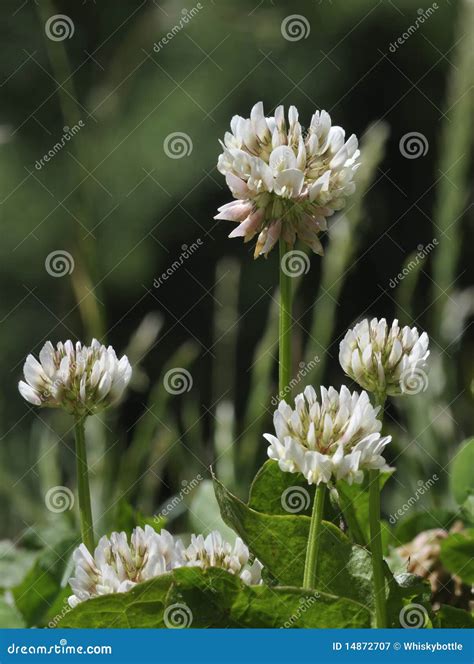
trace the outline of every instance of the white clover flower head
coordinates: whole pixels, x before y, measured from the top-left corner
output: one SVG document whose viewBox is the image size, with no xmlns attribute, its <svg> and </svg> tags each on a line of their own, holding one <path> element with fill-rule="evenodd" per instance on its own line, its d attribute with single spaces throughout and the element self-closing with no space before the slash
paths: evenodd
<svg viewBox="0 0 474 664">
<path fill-rule="evenodd" d="M 246 243 L 258 234 L 254 257 L 268 254 L 281 236 L 292 248 L 297 237 L 316 253 L 322 254 L 323 250 L 318 234 L 327 228 L 326 218 L 345 206 L 345 199 L 355 191 L 353 177 L 358 165 L 359 152 L 357 138 L 353 134 L 346 142 L 344 129 L 331 125 L 331 119 L 327 111 L 317 111 L 313 114 L 308 130 L 304 131 L 298 120 L 298 111 L 293 105 L 289 109 L 286 123 L 283 106 L 278 106 L 273 116 L 265 117 L 262 101 L 252 107 L 249 119 L 234 115 L 231 121 L 231 131 L 226 133 L 222 145 L 223 151 L 218 160 L 218 170 L 223 174 L 235 200 L 219 208 L 219 214 L 214 218 L 239 222 L 228 237 L 243 237 Z"/>
<path fill-rule="evenodd" d="M 176 542 L 166 530 L 158 533 L 148 525 L 143 529 L 139 527 L 134 529 L 129 542 L 126 534 L 114 532 L 108 537 L 101 537 L 93 556 L 84 544 L 80 545 L 73 554 L 75 566 L 74 577 L 68 581 L 74 594 L 68 598 L 69 605 L 73 608 L 83 601 L 101 595 L 128 591 L 137 584 L 165 573 L 182 564 L 182 545 L 180 541 Z"/>
<path fill-rule="evenodd" d="M 426 332 L 419 334 L 417 328 L 406 326 L 401 328 L 395 318 L 390 328 L 385 318 L 380 319 L 374 318 L 370 322 L 366 319 L 349 329 L 340 345 L 339 360 L 344 371 L 363 388 L 379 395 L 388 395 L 413 394 L 426 389 L 427 377 L 425 373 L 426 361 L 429 355 L 429 339 Z"/>
<path fill-rule="evenodd" d="M 367 393 L 350 392 L 344 385 L 339 392 L 332 387 L 321 387 L 321 399 L 319 400 L 314 389 L 310 385 L 295 398 L 295 408 L 282 400 L 274 414 L 275 435 L 263 434 L 270 444 L 267 451 L 269 457 L 277 461 L 282 472 L 302 473 L 310 484 L 328 483 L 332 480 L 344 479 L 349 484 L 362 482 L 364 470 L 374 469 L 387 470 L 388 468 L 382 455 L 384 448 L 392 440 L 390 436 L 380 436 L 381 423 L 377 416 L 379 409 L 372 406 Z"/>
<path fill-rule="evenodd" d="M 59 342 L 55 348 L 49 340 L 39 352 L 39 362 L 32 354 L 28 355 L 24 367 L 25 381 L 20 381 L 18 387 L 21 394 L 27 401 L 37 406 L 60 407 L 76 415 L 88 415 L 99 411 L 119 400 L 130 380 L 132 371 L 129 361 L 125 354 L 119 361 L 113 348 L 102 345 L 94 338 L 90 346 L 83 346 L 80 341 L 74 345 L 71 341 Z"/>
<path fill-rule="evenodd" d="M 164 529 L 159 534 L 147 524 L 144 529 L 138 527 L 134 529 L 129 542 L 126 534 L 114 532 L 108 537 L 101 537 L 93 556 L 83 543 L 72 554 L 75 565 L 74 576 L 69 581 L 73 594 L 68 599 L 69 605 L 73 608 L 83 601 L 102 595 L 129 591 L 136 585 L 181 567 L 219 567 L 239 576 L 247 584 L 260 584 L 262 565 L 256 560 L 249 566 L 249 550 L 238 537 L 233 547 L 215 530 L 205 538 L 201 535 L 192 535 L 189 547 L 185 548 L 181 540 L 174 537 Z"/>
<path fill-rule="evenodd" d="M 257 585 L 262 583 L 261 572 L 263 566 L 256 558 L 251 565 L 248 564 L 250 556 L 248 548 L 240 538 L 236 538 L 234 546 L 227 542 L 218 531 L 213 531 L 205 538 L 201 535 L 192 535 L 190 545 L 184 550 L 184 558 L 188 566 L 196 566 L 205 569 L 212 567 L 222 568 L 233 574 L 240 576 L 241 580 L 248 585 Z"/>
</svg>

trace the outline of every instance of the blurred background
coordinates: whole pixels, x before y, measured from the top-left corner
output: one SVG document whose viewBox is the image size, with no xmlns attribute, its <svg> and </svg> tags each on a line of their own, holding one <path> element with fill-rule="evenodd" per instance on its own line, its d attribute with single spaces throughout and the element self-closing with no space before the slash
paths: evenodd
<svg viewBox="0 0 474 664">
<path fill-rule="evenodd" d="M 473 433 L 473 321 L 474 317 L 472 171 L 474 2 L 449 0 L 419 6 L 409 0 L 363 0 L 199 2 L 108 0 L 79 2 L 4 0 L 1 6 L 0 212 L 2 296 L 0 302 L 1 368 L 0 535 L 21 546 L 42 547 L 59 527 L 70 528 L 75 510 L 52 508 L 46 497 L 51 489 L 75 489 L 72 422 L 59 412 L 34 409 L 24 402 L 16 389 L 27 353 L 37 354 L 45 341 L 97 338 L 128 354 L 135 368 L 132 388 L 119 408 L 87 422 L 95 515 L 100 533 L 159 517 L 172 532 L 204 531 L 221 524 L 209 479 L 210 463 L 233 492 L 245 498 L 252 477 L 267 455 L 262 433 L 270 430 L 277 385 L 278 253 L 253 261 L 253 247 L 228 238 L 230 223 L 212 220 L 218 207 L 231 198 L 216 165 L 220 143 L 234 113 L 247 117 L 254 103 L 262 99 L 268 116 L 278 104 L 296 105 L 305 126 L 316 109 L 328 109 L 334 122 L 362 140 L 362 161 L 358 190 L 323 238 L 326 257 L 312 256 L 309 274 L 295 280 L 294 371 L 298 392 L 308 383 L 340 386 L 345 380 L 337 359 L 339 342 L 347 327 L 365 316 L 387 317 L 428 331 L 432 340 L 429 376 L 416 396 L 391 401 L 385 427 L 393 436 L 389 462 L 399 469 L 384 491 L 386 517 L 406 502 L 419 485 L 436 474 L 438 479 L 410 512 L 430 525 L 449 525 L 455 505 L 445 471 L 463 440 Z"/>
</svg>

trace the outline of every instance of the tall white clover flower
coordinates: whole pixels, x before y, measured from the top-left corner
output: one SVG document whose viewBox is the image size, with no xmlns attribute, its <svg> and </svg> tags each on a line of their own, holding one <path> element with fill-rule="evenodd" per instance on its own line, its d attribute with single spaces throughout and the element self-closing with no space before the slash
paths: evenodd
<svg viewBox="0 0 474 664">
<path fill-rule="evenodd" d="M 74 345 L 71 341 L 59 342 L 55 348 L 49 340 L 39 352 L 39 362 L 32 354 L 28 355 L 24 367 L 25 381 L 20 381 L 18 386 L 21 394 L 27 401 L 37 406 L 60 407 L 75 415 L 87 415 L 100 411 L 119 399 L 130 381 L 132 371 L 128 358 L 124 355 L 119 361 L 113 348 L 102 345 L 94 338 L 90 346 L 83 346 L 79 341 Z"/>
<path fill-rule="evenodd" d="M 347 332 L 340 345 L 339 361 L 346 374 L 352 378 L 364 389 L 382 395 L 416 394 L 427 388 L 427 377 L 425 372 L 426 362 L 429 355 L 429 339 L 426 331 L 420 335 L 417 329 L 406 326 L 401 329 L 396 318 L 390 328 L 385 319 L 373 318 L 370 322 L 366 319 Z"/>
<path fill-rule="evenodd" d="M 256 585 L 261 583 L 261 571 L 263 567 L 257 559 L 249 567 L 249 549 L 240 538 L 236 538 L 234 546 L 224 540 L 218 531 L 213 531 L 205 538 L 201 535 L 192 535 L 190 544 L 184 552 L 184 558 L 188 566 L 196 566 L 206 569 L 210 567 L 219 567 L 239 576 L 247 585 Z"/>
<path fill-rule="evenodd" d="M 392 440 L 390 436 L 380 437 L 381 422 L 377 417 L 379 409 L 372 406 L 367 393 L 350 392 L 344 385 L 339 392 L 332 387 L 328 389 L 321 387 L 321 399 L 319 400 L 314 389 L 308 385 L 303 393 L 295 397 L 295 409 L 282 400 L 274 414 L 275 435 L 263 434 L 270 445 L 267 451 L 269 457 L 277 461 L 282 472 L 302 473 L 310 484 L 327 484 L 332 479 L 343 479 L 350 484 L 362 482 L 364 470 L 375 469 L 386 470 L 387 466 L 382 455 L 384 448 Z"/>
<path fill-rule="evenodd" d="M 243 237 L 246 243 L 258 234 L 254 257 L 268 254 L 281 236 L 292 247 L 297 237 L 318 254 L 323 253 L 318 234 L 327 227 L 326 218 L 345 206 L 345 199 L 356 190 L 353 177 L 358 165 L 359 152 L 357 138 L 353 134 L 346 142 L 344 129 L 331 125 L 331 119 L 327 111 L 317 111 L 313 114 L 308 130 L 304 131 L 298 120 L 298 111 L 293 105 L 289 109 L 286 123 L 283 106 L 276 107 L 274 116 L 265 117 L 262 101 L 252 108 L 249 119 L 234 115 L 231 121 L 231 132 L 226 133 L 222 145 L 223 151 L 218 160 L 218 169 L 226 178 L 227 184 L 236 200 L 219 208 L 219 213 L 215 218 L 239 222 L 228 237 Z"/>
<path fill-rule="evenodd" d="M 159 534 L 148 525 L 144 529 L 138 527 L 134 529 L 129 542 L 125 533 L 113 532 L 110 537 L 102 536 L 92 555 L 84 544 L 80 545 L 73 554 L 75 566 L 74 577 L 68 581 L 74 594 L 68 598 L 68 603 L 73 608 L 83 601 L 102 595 L 129 591 L 136 585 L 181 567 L 219 567 L 233 574 L 238 574 L 243 581 L 250 585 L 261 583 L 261 564 L 256 560 L 249 566 L 249 550 L 239 538 L 233 547 L 215 530 L 204 539 L 202 535 L 192 535 L 189 547 L 185 548 L 181 540 L 163 529 Z"/>
</svg>

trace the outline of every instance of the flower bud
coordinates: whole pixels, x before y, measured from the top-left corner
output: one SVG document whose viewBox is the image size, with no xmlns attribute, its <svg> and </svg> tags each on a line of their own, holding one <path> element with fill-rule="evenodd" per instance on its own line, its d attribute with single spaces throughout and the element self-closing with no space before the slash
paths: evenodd
<svg viewBox="0 0 474 664">
<path fill-rule="evenodd" d="M 426 390 L 428 378 L 425 372 L 426 362 L 429 355 L 428 347 L 429 341 L 426 331 L 420 335 L 415 327 L 411 328 L 407 326 L 400 328 L 396 319 L 389 328 L 386 320 L 374 318 L 370 321 L 364 320 L 348 331 L 340 344 L 339 361 L 346 374 L 354 380 L 363 388 L 380 396 L 387 395 L 413 394 Z"/>
</svg>

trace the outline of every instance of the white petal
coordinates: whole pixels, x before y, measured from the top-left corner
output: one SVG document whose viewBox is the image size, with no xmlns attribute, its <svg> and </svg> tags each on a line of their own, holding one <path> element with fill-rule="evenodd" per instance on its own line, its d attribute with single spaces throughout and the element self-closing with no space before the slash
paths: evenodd
<svg viewBox="0 0 474 664">
<path fill-rule="evenodd" d="M 36 390 L 35 390 L 29 385 L 23 381 L 18 382 L 18 388 L 20 393 L 26 401 L 32 404 L 37 406 L 41 406 L 42 402 L 40 397 Z"/>
<path fill-rule="evenodd" d="M 293 198 L 299 196 L 303 187 L 304 181 L 304 173 L 297 169 L 288 169 L 281 172 L 275 177 L 274 188 L 275 193 L 286 198 Z"/>
</svg>

